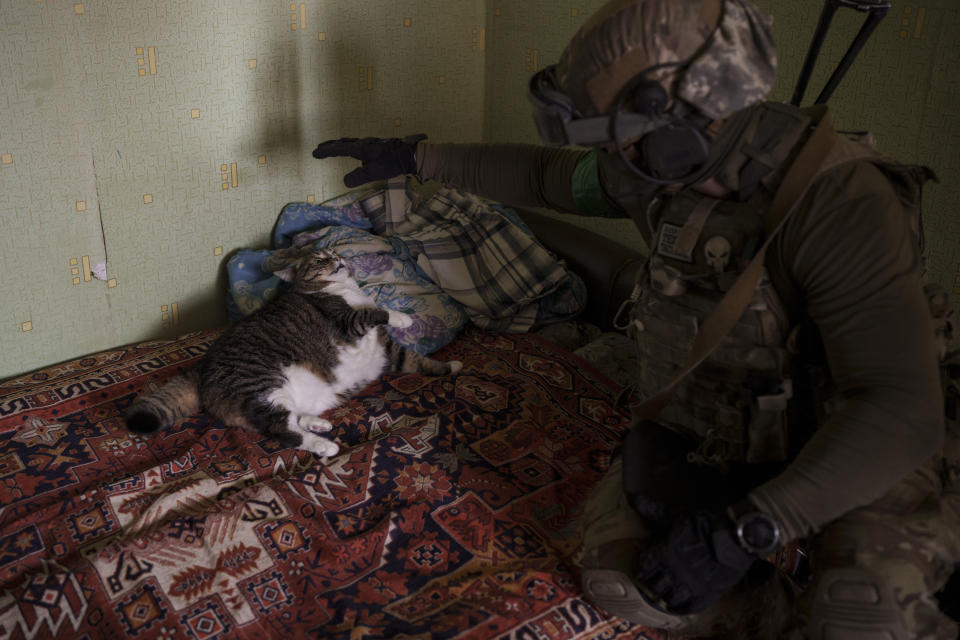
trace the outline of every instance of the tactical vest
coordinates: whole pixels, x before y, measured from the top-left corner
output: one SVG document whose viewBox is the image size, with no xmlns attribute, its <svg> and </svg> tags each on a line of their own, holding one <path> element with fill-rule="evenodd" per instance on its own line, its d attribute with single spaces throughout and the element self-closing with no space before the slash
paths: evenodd
<svg viewBox="0 0 960 640">
<path fill-rule="evenodd" d="M 650 256 L 633 292 L 627 331 L 638 347 L 641 368 L 634 393 L 643 401 L 669 384 L 682 368 L 699 327 L 767 238 L 765 215 L 790 159 L 804 141 L 810 120 L 803 111 L 782 105 L 758 105 L 739 125 L 743 134 L 720 169 L 725 184 L 733 185 L 740 200 L 710 198 L 691 189 L 655 197 L 633 219 L 649 239 Z M 765 271 L 746 312 L 710 356 L 681 382 L 671 402 L 660 413 L 657 421 L 679 432 L 694 436 L 699 445 L 690 455 L 691 462 L 723 466 L 729 462 L 782 462 L 790 458 L 832 409 L 832 385 L 825 364 L 807 358 L 812 349 L 803 330 L 807 325 L 790 320 L 785 302 Z M 857 142 L 840 137 L 820 170 L 820 174 L 851 162 L 869 160 L 888 176 L 920 238 L 920 193 L 923 182 L 933 174 L 926 168 L 900 165 Z M 797 374 L 804 379 L 804 398 L 793 399 Z M 624 186 L 610 183 L 608 171 L 604 187 L 611 196 Z M 639 202 L 623 203 L 636 211 Z"/>
</svg>

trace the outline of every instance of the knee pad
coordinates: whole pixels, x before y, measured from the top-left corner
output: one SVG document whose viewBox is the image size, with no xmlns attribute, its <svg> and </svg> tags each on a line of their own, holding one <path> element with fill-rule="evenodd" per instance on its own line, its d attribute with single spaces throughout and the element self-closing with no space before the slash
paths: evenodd
<svg viewBox="0 0 960 640">
<path fill-rule="evenodd" d="M 908 640 L 914 636 L 908 629 L 900 607 L 893 597 L 891 587 L 874 574 L 861 568 L 827 569 L 812 588 L 815 589 L 809 620 L 808 634 L 811 640 Z"/>
<path fill-rule="evenodd" d="M 681 616 L 668 613 L 650 604 L 626 575 L 620 571 L 599 569 L 586 569 L 582 575 L 582 585 L 585 596 L 591 602 L 617 617 L 655 629 L 666 630 L 683 630 L 687 625 L 687 621 Z"/>
</svg>

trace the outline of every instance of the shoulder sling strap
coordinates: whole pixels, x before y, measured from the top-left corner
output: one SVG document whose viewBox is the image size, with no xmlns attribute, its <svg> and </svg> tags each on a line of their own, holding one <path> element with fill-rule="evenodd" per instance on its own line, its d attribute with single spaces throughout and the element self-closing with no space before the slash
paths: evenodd
<svg viewBox="0 0 960 640">
<path fill-rule="evenodd" d="M 830 122 L 829 114 L 823 113 L 815 129 L 793 161 L 775 194 L 768 216 L 768 235 L 763 245 L 720 302 L 702 324 L 696 336 L 683 369 L 670 383 L 656 394 L 632 407 L 633 420 L 646 419 L 653 420 L 671 400 L 678 386 L 687 375 L 703 362 L 735 325 L 749 304 L 761 277 L 767 249 L 806 192 L 836 140 L 836 134 Z"/>
</svg>

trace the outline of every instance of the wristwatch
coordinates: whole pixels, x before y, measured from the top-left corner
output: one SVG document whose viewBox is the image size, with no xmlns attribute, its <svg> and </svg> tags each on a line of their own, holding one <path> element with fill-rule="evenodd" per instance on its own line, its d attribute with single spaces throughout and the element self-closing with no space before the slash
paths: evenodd
<svg viewBox="0 0 960 640">
<path fill-rule="evenodd" d="M 728 509 L 728 513 L 733 521 L 736 538 L 743 549 L 755 557 L 765 557 L 776 551 L 782 544 L 780 527 L 772 517 L 761 511 L 745 498 L 734 504 Z"/>
</svg>

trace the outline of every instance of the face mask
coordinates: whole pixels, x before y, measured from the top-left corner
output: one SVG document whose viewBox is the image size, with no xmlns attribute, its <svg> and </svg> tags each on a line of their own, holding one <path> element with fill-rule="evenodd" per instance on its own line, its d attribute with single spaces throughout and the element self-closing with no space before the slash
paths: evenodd
<svg viewBox="0 0 960 640">
<path fill-rule="evenodd" d="M 569 96 L 556 89 L 552 81 L 554 67 L 547 67 L 533 76 L 529 84 L 528 97 L 533 107 L 535 123 L 542 139 L 551 145 L 576 145 L 615 148 L 625 166 L 634 174 L 650 182 L 661 184 L 684 183 L 700 174 L 709 154 L 710 145 L 700 131 L 687 116 L 691 115 L 678 100 L 668 109 L 669 99 L 661 84 L 649 77 L 649 73 L 662 68 L 682 65 L 678 62 L 655 65 L 643 71 L 621 91 L 612 114 L 585 118 L 580 117 Z"/>
</svg>

